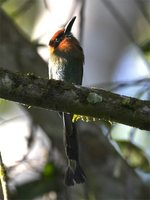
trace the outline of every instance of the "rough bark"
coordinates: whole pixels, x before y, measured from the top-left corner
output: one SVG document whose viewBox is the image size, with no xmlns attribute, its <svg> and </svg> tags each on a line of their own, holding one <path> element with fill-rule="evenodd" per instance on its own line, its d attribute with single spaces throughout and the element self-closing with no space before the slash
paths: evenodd
<svg viewBox="0 0 150 200">
<path fill-rule="evenodd" d="M 100 89 L 92 89 L 74 85 L 70 84 L 60 81 L 52 80 L 48 80 L 31 75 L 25 75 L 17 74 L 4 70 L 0 70 L 0 97 L 9 100 L 21 103 L 30 106 L 34 106 L 48 109 L 57 111 L 61 111 L 76 114 L 89 116 L 120 123 L 146 130 L 150 130 L 150 102 L 116 94 L 111 92 Z"/>
</svg>

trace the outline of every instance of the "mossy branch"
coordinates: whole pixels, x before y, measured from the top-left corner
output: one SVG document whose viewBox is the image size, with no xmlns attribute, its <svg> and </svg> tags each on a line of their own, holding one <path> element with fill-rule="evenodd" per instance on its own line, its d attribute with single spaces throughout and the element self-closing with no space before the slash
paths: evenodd
<svg viewBox="0 0 150 200">
<path fill-rule="evenodd" d="M 116 94 L 111 92 L 100 89 L 88 88 L 66 83 L 61 81 L 51 80 L 40 78 L 33 75 L 23 75 L 18 73 L 14 73 L 1 69 L 0 70 L 0 98 L 13 101 L 31 106 L 39 107 L 56 111 L 60 111 L 82 115 L 89 116 L 120 123 L 139 128 L 145 130 L 150 130 L 150 102 Z"/>
</svg>

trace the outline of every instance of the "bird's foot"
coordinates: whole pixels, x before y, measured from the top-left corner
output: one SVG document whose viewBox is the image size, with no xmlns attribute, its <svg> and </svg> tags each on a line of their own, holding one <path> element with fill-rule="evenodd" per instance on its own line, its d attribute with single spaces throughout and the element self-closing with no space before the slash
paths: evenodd
<svg viewBox="0 0 150 200">
<path fill-rule="evenodd" d="M 86 176 L 82 168 L 78 162 L 77 161 L 74 173 L 74 180 L 75 180 L 77 184 L 80 184 L 85 182 Z"/>
</svg>

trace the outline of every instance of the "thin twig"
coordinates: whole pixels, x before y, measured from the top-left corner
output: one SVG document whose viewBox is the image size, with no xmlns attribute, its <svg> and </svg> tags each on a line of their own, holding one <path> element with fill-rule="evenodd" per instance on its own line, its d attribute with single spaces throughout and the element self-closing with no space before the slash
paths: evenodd
<svg viewBox="0 0 150 200">
<path fill-rule="evenodd" d="M 99 84 L 99 87 L 104 88 L 106 88 L 112 91 L 116 91 L 118 89 L 127 87 L 131 87 L 135 86 L 133 87 L 137 86 L 135 87 L 143 86 L 144 83 L 144 85 L 146 84 L 150 86 L 150 78 L 141 78 L 143 79 L 139 79 L 128 81 L 119 81 L 111 82 L 103 83 Z"/>
<path fill-rule="evenodd" d="M 18 115 L 20 116 L 16 116 L 12 118 L 6 119 L 1 118 L 0 121 L 0 126 L 8 123 L 18 119 L 24 118 L 24 116 L 22 115 Z"/>
<path fill-rule="evenodd" d="M 49 12 L 50 10 L 49 3 L 47 3 L 47 0 L 45 0 L 43 2 L 45 7 Z"/>
<path fill-rule="evenodd" d="M 80 26 L 79 37 L 81 44 L 83 43 L 83 39 L 84 29 L 84 25 L 85 21 L 84 20 L 85 12 L 85 8 L 86 0 L 82 0 L 81 2 L 80 15 Z"/>
<path fill-rule="evenodd" d="M 132 34 L 131 35 L 130 26 L 129 28 L 128 24 L 121 14 L 109 0 L 101 0 L 103 3 L 111 13 L 122 28 L 124 31 L 126 35 L 129 39 L 130 41 L 135 43 L 136 45 L 136 42 Z"/>
<path fill-rule="evenodd" d="M 139 0 L 135 0 L 136 3 L 139 9 L 143 15 L 146 21 L 150 24 L 150 15 L 146 8 L 146 5 L 145 7 L 143 1 Z"/>
<path fill-rule="evenodd" d="M 21 6 L 16 10 L 13 12 L 11 14 L 12 17 L 16 17 L 22 14 L 27 11 L 30 7 L 35 1 L 33 0 L 29 0 L 27 1 Z"/>
<path fill-rule="evenodd" d="M 8 200 L 8 192 L 7 179 L 5 167 L 2 159 L 1 152 L 0 153 L 0 178 L 2 189 L 4 200 Z"/>
</svg>

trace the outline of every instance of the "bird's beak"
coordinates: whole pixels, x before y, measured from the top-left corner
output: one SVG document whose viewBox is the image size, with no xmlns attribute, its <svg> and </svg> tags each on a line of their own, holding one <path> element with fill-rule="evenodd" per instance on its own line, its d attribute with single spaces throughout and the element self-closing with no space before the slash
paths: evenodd
<svg viewBox="0 0 150 200">
<path fill-rule="evenodd" d="M 70 34 L 73 24 L 76 18 L 76 16 L 74 16 L 69 23 L 66 28 L 64 33 L 65 35 Z"/>
</svg>

